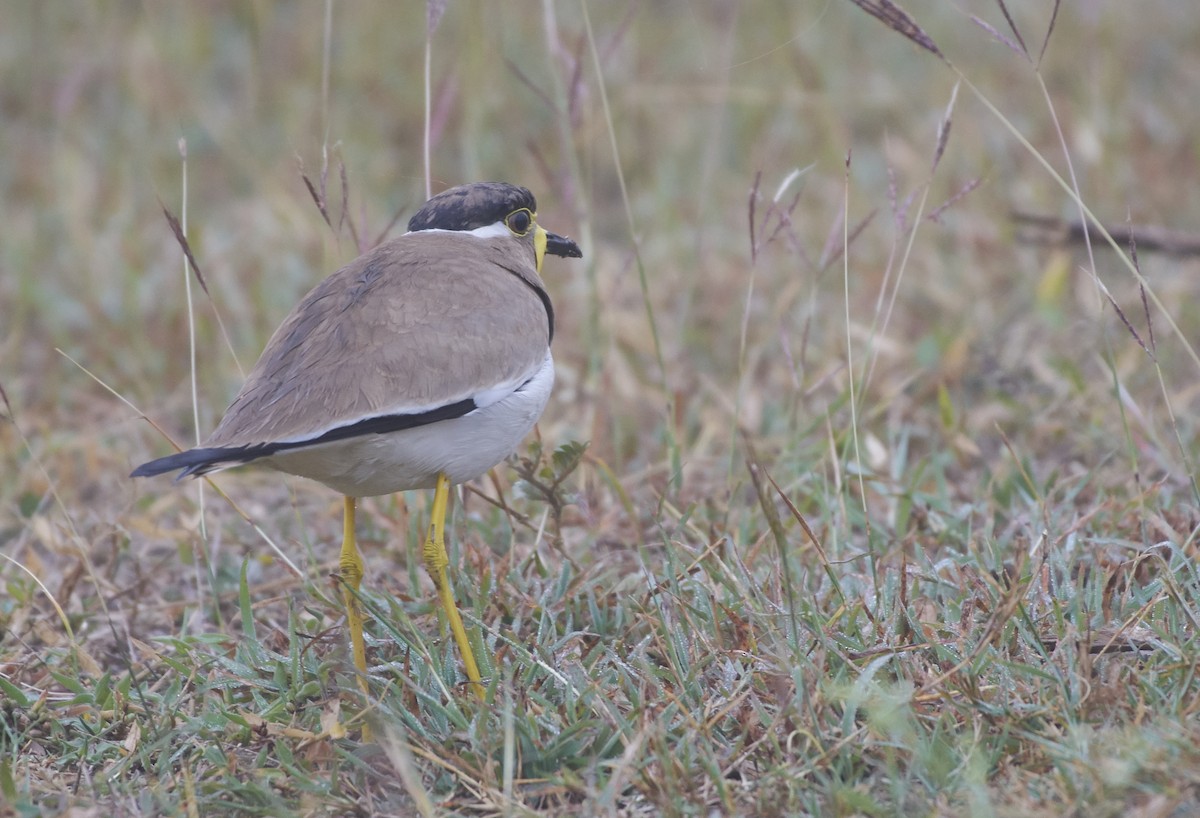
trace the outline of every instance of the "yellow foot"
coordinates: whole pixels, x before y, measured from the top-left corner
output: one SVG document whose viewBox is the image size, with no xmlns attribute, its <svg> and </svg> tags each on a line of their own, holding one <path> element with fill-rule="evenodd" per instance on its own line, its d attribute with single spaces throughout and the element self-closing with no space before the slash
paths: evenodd
<svg viewBox="0 0 1200 818">
<path fill-rule="evenodd" d="M 444 531 L 450 484 L 448 478 L 443 474 L 438 477 L 431 514 L 429 533 L 423 548 L 424 563 L 436 587 L 440 602 L 462 657 L 465 671 L 471 687 L 480 700 L 485 699 L 485 691 L 475 659 L 454 598 L 447 574 L 449 559 L 445 548 Z"/>
<path fill-rule="evenodd" d="M 353 660 L 357 673 L 358 685 L 364 697 L 364 704 L 369 703 L 369 694 L 364 635 L 364 619 L 359 601 L 358 594 L 364 574 L 364 564 L 356 546 L 355 531 L 356 500 L 346 496 L 344 504 L 344 537 L 339 562 L 339 575 L 342 585 L 342 595 L 347 617 L 347 622 L 350 633 Z M 371 741 L 370 727 L 364 723 L 361 737 L 365 741 Z"/>
</svg>

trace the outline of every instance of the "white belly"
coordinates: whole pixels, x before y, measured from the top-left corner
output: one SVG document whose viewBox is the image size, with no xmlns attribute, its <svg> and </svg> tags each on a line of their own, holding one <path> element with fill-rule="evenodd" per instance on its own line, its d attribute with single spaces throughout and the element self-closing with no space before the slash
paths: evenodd
<svg viewBox="0 0 1200 818">
<path fill-rule="evenodd" d="M 316 480 L 349 497 L 366 497 L 435 486 L 438 474 L 444 472 L 452 483 L 463 483 L 482 475 L 513 452 L 535 424 L 545 408 L 554 380 L 553 360 L 548 352 L 543 364 L 525 387 L 461 417 L 390 433 L 369 435 L 283 452 L 261 461 L 275 469 Z"/>
</svg>

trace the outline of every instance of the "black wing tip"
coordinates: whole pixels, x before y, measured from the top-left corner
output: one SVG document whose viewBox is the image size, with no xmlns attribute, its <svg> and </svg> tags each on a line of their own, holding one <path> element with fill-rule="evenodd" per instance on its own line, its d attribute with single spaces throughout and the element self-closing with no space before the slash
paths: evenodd
<svg viewBox="0 0 1200 818">
<path fill-rule="evenodd" d="M 156 460 L 141 464 L 130 473 L 129 477 L 136 478 L 156 476 L 172 470 L 172 466 L 160 466 L 160 460 Z"/>
<path fill-rule="evenodd" d="M 209 448 L 196 448 L 146 462 L 134 469 L 130 474 L 132 478 L 157 476 L 171 471 L 180 470 L 177 480 L 190 476 L 199 476 L 215 469 L 239 464 L 255 458 L 246 456 L 247 451 L 243 449 Z"/>
<path fill-rule="evenodd" d="M 171 471 L 180 470 L 177 480 L 192 476 L 201 476 L 215 470 L 243 465 L 282 452 L 369 435 L 382 435 L 464 416 L 479 408 L 472 397 L 419 413 L 376 416 L 335 428 L 315 437 L 304 440 L 258 444 L 236 447 L 194 448 L 143 463 L 130 473 L 132 478 L 157 476 Z"/>
</svg>

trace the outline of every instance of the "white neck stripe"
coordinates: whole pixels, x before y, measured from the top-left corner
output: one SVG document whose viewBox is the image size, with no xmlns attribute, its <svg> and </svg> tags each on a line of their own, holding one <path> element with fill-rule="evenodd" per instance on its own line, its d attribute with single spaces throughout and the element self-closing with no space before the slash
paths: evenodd
<svg viewBox="0 0 1200 818">
<path fill-rule="evenodd" d="M 404 235 L 410 235 L 416 233 L 451 233 L 459 235 L 468 235 L 483 239 L 503 237 L 513 235 L 502 220 L 491 224 L 471 230 L 449 230 L 438 228 L 430 228 L 418 231 L 409 231 Z"/>
</svg>

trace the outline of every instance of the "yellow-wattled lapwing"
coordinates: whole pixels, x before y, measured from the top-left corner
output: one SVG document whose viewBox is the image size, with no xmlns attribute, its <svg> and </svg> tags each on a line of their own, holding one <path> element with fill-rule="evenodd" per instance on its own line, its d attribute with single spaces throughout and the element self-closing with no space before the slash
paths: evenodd
<svg viewBox="0 0 1200 818">
<path fill-rule="evenodd" d="M 422 553 L 474 689 L 482 696 L 481 678 L 448 582 L 444 529 L 449 486 L 479 477 L 513 452 L 543 413 L 555 377 L 550 345 L 554 332 L 554 310 L 540 275 L 545 254 L 581 258 L 577 243 L 539 227 L 535 197 L 523 187 L 495 182 L 462 185 L 433 196 L 410 220 L 407 233 L 382 244 L 338 270 L 309 292 L 278 328 L 219 424 L 202 446 L 145 463 L 131 473 L 138 478 L 182 469 L 180 479 L 253 462 L 318 481 L 344 495 L 344 531 L 340 566 L 354 661 L 366 693 L 366 665 L 362 615 L 356 599 L 364 571 L 355 540 L 355 499 L 413 489 L 435 488 L 430 527 Z"/>
</svg>

